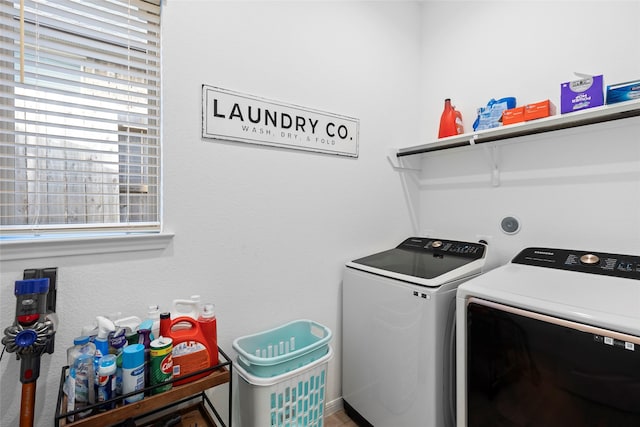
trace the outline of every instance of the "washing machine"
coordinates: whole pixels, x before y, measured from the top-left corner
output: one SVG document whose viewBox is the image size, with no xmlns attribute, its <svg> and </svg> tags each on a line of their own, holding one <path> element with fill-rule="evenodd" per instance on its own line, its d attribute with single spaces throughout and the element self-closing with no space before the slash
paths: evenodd
<svg viewBox="0 0 640 427">
<path fill-rule="evenodd" d="M 459 284 L 481 273 L 485 264 L 486 244 L 429 238 L 412 237 L 405 240 L 396 247 L 346 263 L 343 274 L 342 389 L 345 412 L 362 425 L 373 425 L 377 427 L 446 427 L 454 425 L 455 409 L 455 294 Z"/>
<path fill-rule="evenodd" d="M 495 427 L 640 426 L 640 256 L 537 247 L 524 249 L 509 263 L 462 284 L 457 290 L 457 427 Z"/>
</svg>

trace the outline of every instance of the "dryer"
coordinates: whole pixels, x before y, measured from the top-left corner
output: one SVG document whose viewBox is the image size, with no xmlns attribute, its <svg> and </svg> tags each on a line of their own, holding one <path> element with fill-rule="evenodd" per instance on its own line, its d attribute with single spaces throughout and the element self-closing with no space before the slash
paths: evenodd
<svg viewBox="0 0 640 427">
<path fill-rule="evenodd" d="M 459 284 L 481 273 L 485 263 L 486 248 L 485 244 L 438 239 L 413 237 L 407 239 L 394 248 L 346 263 L 343 279 L 342 388 L 345 411 L 362 425 L 374 425 L 378 427 L 445 427 L 454 425 L 455 407 L 454 395 L 455 353 L 454 345 L 455 309 L 455 293 Z"/>
<path fill-rule="evenodd" d="M 457 427 L 493 427 L 640 426 L 640 256 L 547 248 L 526 248 L 508 264 L 497 268 L 463 284 L 457 289 Z"/>
</svg>

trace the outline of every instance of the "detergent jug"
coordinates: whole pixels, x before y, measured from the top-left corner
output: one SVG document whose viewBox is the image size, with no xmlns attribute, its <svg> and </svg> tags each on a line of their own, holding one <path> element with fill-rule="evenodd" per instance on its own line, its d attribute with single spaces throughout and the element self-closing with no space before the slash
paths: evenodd
<svg viewBox="0 0 640 427">
<path fill-rule="evenodd" d="M 455 109 L 451 103 L 451 99 L 447 98 L 445 101 L 445 106 L 441 116 L 439 129 L 438 138 L 442 138 L 464 133 L 461 113 Z"/>
<path fill-rule="evenodd" d="M 181 316 L 171 320 L 169 313 L 162 313 L 160 317 L 160 336 L 171 338 L 173 341 L 172 357 L 173 361 L 173 377 L 176 378 L 182 377 L 207 368 L 214 366 L 218 363 L 218 352 L 215 337 L 205 332 L 206 330 L 198 320 L 187 316 Z M 183 380 L 176 381 L 174 385 L 179 385 L 187 383 L 206 376 L 206 372 L 199 375 L 193 376 Z"/>
</svg>

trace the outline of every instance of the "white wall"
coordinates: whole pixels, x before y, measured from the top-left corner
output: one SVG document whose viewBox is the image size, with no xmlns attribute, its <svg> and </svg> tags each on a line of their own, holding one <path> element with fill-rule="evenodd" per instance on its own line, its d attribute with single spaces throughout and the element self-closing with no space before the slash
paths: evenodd
<svg viewBox="0 0 640 427">
<path fill-rule="evenodd" d="M 59 266 L 58 308 L 61 320 L 55 355 L 42 357 L 42 376 L 38 383 L 36 416 L 39 426 L 51 426 L 65 346 L 94 315 L 116 311 L 141 315 L 150 302 L 168 308 L 171 300 L 197 294 L 217 304 L 221 346 L 230 352 L 233 338 L 268 328 L 290 319 L 309 317 L 328 325 L 335 333 L 336 358 L 330 364 L 328 400 L 340 397 L 340 281 L 343 262 L 385 248 L 422 229 L 443 237 L 474 238 L 476 234 L 490 234 L 494 264 L 508 260 L 521 246 L 536 244 L 640 253 L 638 119 L 593 127 L 588 132 L 564 131 L 551 139 L 541 136 L 522 138 L 523 142 L 502 146 L 498 152 L 503 183 L 497 188 L 489 184 L 489 163 L 482 148 L 443 152 L 423 158 L 423 174 L 393 171 L 385 157 L 389 148 L 425 142 L 435 136 L 443 99 L 451 96 L 470 126 L 476 108 L 492 97 L 515 95 L 523 104 L 549 98 L 558 102 L 558 84 L 571 78 L 573 71 L 602 72 L 609 83 L 640 77 L 637 55 L 638 27 L 633 17 L 640 15 L 638 2 L 426 2 L 218 2 L 167 0 L 163 10 L 164 98 L 164 227 L 177 235 L 166 250 L 0 262 L 0 326 L 12 324 L 15 303 L 13 284 L 24 268 Z M 360 158 L 353 159 L 201 139 L 200 84 L 207 84 L 360 118 Z M 16 425 L 19 411 L 17 360 L 6 353 L 0 365 L 0 426 Z M 523 222 L 519 235 L 503 236 L 496 226 L 504 214 L 516 214 Z M 586 20 L 594 33 L 579 44 L 577 25 Z M 421 183 L 420 206 L 413 201 L 415 181 Z M 533 27 L 538 29 L 539 43 L 531 36 Z"/>
<path fill-rule="evenodd" d="M 402 176 L 393 171 L 386 158 L 388 147 L 418 138 L 418 95 L 421 17 L 418 3 L 358 2 L 218 2 L 167 0 L 163 7 L 164 163 L 164 221 L 166 230 L 176 235 L 167 250 L 0 262 L 0 325 L 12 325 L 15 306 L 13 284 L 26 268 L 59 267 L 58 311 L 61 323 L 57 335 L 55 355 L 42 357 L 42 374 L 37 386 L 37 426 L 50 426 L 53 421 L 60 371 L 65 362 L 65 349 L 83 325 L 90 324 L 95 315 L 117 311 L 142 316 L 148 304 L 159 303 L 166 310 L 173 299 L 198 294 L 217 305 L 220 345 L 231 354 L 232 339 L 302 317 L 316 320 L 333 329 L 336 356 L 329 366 L 328 401 L 340 397 L 340 298 L 341 269 L 346 261 L 390 247 L 417 231 L 415 215 L 410 211 Z M 206 84 L 349 116 L 360 118 L 360 157 L 356 159 L 201 139 L 201 84 Z M 18 425 L 19 401 L 18 360 L 6 353 L 0 365 L 0 426 Z"/>
<path fill-rule="evenodd" d="M 523 246 L 542 246 L 640 254 L 640 118 L 633 119 L 526 137 L 492 144 L 496 149 L 480 146 L 436 152 L 422 156 L 420 219 L 420 231 L 433 235 L 473 240 L 479 235 L 490 236 L 490 265 L 494 266 L 509 261 Z M 637 19 L 640 14 L 640 1 L 553 2 L 537 1 L 462 2 L 427 2 L 423 10 L 423 71 L 422 100 L 425 112 L 421 125 L 421 144 L 435 140 L 444 98 L 450 97 L 463 114 L 467 129 L 471 130 L 476 108 L 484 105 L 492 98 L 515 96 L 519 105 L 550 99 L 559 109 L 560 83 L 575 79 L 574 71 L 604 75 L 606 85 L 640 78 L 639 46 L 640 30 Z M 509 237 L 499 229 L 500 219 L 512 214 L 520 219 L 522 227 L 518 234 Z M 499 186 L 491 185 L 493 154 L 501 177 Z"/>
</svg>

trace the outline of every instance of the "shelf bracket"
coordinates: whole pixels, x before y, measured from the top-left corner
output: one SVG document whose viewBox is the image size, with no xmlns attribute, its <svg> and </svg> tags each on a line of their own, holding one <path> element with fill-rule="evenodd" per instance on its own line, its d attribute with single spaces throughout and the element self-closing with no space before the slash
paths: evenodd
<svg viewBox="0 0 640 427">
<path fill-rule="evenodd" d="M 399 157 L 397 156 L 398 150 L 397 148 L 393 148 L 388 151 L 387 157 L 393 168 L 397 170 L 416 172 L 421 172 L 420 161 L 420 156 L 409 156 Z"/>
<path fill-rule="evenodd" d="M 488 146 L 485 145 L 484 149 L 486 154 L 489 161 L 490 170 L 491 176 L 491 183 L 494 188 L 500 186 L 500 172 L 498 162 L 498 154 L 496 145 Z"/>
</svg>

